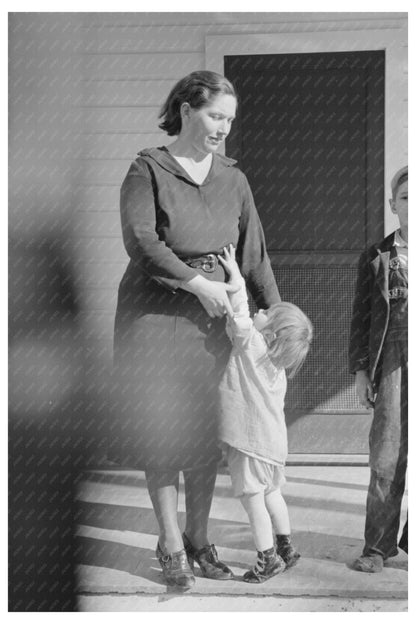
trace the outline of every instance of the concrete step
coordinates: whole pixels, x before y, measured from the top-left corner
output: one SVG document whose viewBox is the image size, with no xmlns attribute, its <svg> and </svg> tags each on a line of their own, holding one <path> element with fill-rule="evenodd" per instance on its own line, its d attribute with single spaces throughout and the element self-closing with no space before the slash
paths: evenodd
<svg viewBox="0 0 416 624">
<path fill-rule="evenodd" d="M 351 563 L 361 552 L 369 468 L 357 466 L 304 466 L 287 466 L 287 481 L 284 492 L 291 516 L 293 541 L 302 555 L 299 565 L 259 586 L 242 582 L 242 575 L 255 561 L 255 549 L 247 519 L 239 501 L 233 498 L 228 474 L 218 474 L 210 519 L 210 538 L 216 544 L 221 559 L 229 564 L 235 575 L 235 580 L 219 582 L 204 578 L 197 572 L 196 584 L 187 595 L 202 596 L 249 596 L 335 598 L 358 600 L 407 600 L 407 556 L 403 553 L 388 561 L 382 573 L 374 575 L 360 573 L 351 569 Z M 136 471 L 102 470 L 87 472 L 78 492 L 77 567 L 78 589 L 79 594 L 116 594 L 120 596 L 144 594 L 161 596 L 175 594 L 165 584 L 154 552 L 158 537 L 158 528 L 147 491 L 144 473 Z M 184 527 L 185 515 L 183 484 L 181 479 L 178 512 L 179 524 Z M 405 496 L 402 518 L 404 524 L 406 514 L 407 501 Z"/>
</svg>

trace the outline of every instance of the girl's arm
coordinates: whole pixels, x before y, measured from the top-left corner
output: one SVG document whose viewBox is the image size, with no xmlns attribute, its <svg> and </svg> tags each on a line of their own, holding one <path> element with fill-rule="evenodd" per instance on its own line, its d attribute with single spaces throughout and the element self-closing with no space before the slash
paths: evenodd
<svg viewBox="0 0 416 624">
<path fill-rule="evenodd" d="M 235 258 L 235 248 L 231 244 L 228 249 L 224 248 L 224 257 L 218 256 L 220 262 L 229 276 L 229 280 L 227 284 L 230 287 L 229 298 L 232 310 L 231 318 L 235 321 L 239 319 L 249 319 L 251 324 L 246 287 L 244 278 L 242 276 L 238 265 Z"/>
</svg>

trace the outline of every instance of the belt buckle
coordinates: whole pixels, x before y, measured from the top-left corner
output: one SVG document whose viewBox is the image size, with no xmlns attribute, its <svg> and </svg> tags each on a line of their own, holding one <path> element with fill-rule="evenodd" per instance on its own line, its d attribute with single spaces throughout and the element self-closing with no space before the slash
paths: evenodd
<svg viewBox="0 0 416 624">
<path fill-rule="evenodd" d="M 207 259 L 203 261 L 201 265 L 202 270 L 203 270 L 208 273 L 211 273 L 215 271 L 218 265 L 218 261 L 215 255 L 213 254 L 208 254 L 204 257 Z"/>
</svg>

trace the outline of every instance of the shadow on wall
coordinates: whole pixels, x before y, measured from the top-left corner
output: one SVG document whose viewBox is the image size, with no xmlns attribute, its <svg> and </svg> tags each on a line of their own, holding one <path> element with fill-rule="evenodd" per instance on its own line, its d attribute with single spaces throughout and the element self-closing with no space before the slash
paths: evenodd
<svg viewBox="0 0 416 624">
<path fill-rule="evenodd" d="M 62 242 L 58 238 L 44 237 L 31 240 L 11 240 L 9 247 L 9 537 L 9 611 L 76 611 L 73 568 L 73 534 L 75 486 L 92 444 L 83 414 L 85 392 L 77 299 L 69 261 L 61 254 Z"/>
<path fill-rule="evenodd" d="M 87 438 L 80 425 L 85 382 L 83 378 L 77 296 L 73 279 L 72 223 L 75 193 L 80 183 L 76 160 L 79 117 L 75 109 L 80 83 L 78 42 L 82 17 L 75 13 L 9 13 L 9 374 L 9 611 L 76 611 L 73 572 L 73 488 L 84 460 Z"/>
</svg>

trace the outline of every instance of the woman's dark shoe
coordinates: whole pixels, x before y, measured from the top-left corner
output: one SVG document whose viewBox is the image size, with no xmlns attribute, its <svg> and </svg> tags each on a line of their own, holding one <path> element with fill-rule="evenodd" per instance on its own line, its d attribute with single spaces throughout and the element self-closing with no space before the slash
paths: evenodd
<svg viewBox="0 0 416 624">
<path fill-rule="evenodd" d="M 219 561 L 217 552 L 214 545 L 207 545 L 198 550 L 194 548 L 187 536 L 183 532 L 183 539 L 186 553 L 188 558 L 189 564 L 193 571 L 195 562 L 198 564 L 204 577 L 205 577 L 217 580 L 225 580 L 233 578 L 233 574 L 230 568 L 220 561 Z"/>
<path fill-rule="evenodd" d="M 173 585 L 183 590 L 186 590 L 192 587 L 195 583 L 195 578 L 188 562 L 186 553 L 184 549 L 170 554 L 164 555 L 158 542 L 156 551 L 156 555 L 162 568 L 163 575 L 168 585 Z"/>
<path fill-rule="evenodd" d="M 296 565 L 300 557 L 300 553 L 296 551 L 291 542 L 290 535 L 276 535 L 276 551 L 278 555 L 282 558 L 286 565 L 286 569 L 287 569 Z"/>
<path fill-rule="evenodd" d="M 254 567 L 243 575 L 243 581 L 251 583 L 262 583 L 274 576 L 285 570 L 286 566 L 280 555 L 278 555 L 274 547 L 273 547 L 265 551 L 257 551 L 257 561 Z"/>
</svg>

